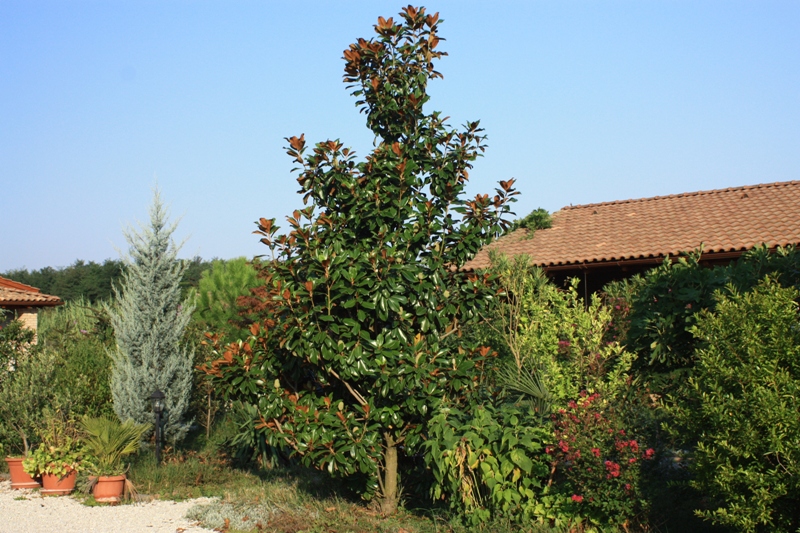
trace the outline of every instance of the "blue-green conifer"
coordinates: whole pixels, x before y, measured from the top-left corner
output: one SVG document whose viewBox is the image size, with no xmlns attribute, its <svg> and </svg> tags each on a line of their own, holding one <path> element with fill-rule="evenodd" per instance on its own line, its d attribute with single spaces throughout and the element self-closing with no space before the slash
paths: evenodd
<svg viewBox="0 0 800 533">
<path fill-rule="evenodd" d="M 168 224 L 166 211 L 156 189 L 150 211 L 150 225 L 141 227 L 139 232 L 129 229 L 124 233 L 130 247 L 120 288 L 115 286 L 116 302 L 108 307 L 116 338 L 116 348 L 111 353 L 112 360 L 111 389 L 115 413 L 123 421 L 131 419 L 138 423 L 154 423 L 150 396 L 157 389 L 165 394 L 166 409 L 162 419 L 165 439 L 175 443 L 185 436 L 191 422 L 185 419 L 191 396 L 193 351 L 182 342 L 183 336 L 194 309 L 187 299 L 182 302 L 180 283 L 186 267 L 185 263 L 177 258 L 178 247 L 171 237 L 178 223 Z"/>
</svg>

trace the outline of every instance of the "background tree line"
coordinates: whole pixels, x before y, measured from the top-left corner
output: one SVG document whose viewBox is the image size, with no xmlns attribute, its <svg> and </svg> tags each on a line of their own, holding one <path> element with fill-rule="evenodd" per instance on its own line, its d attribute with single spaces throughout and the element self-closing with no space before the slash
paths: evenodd
<svg viewBox="0 0 800 533">
<path fill-rule="evenodd" d="M 113 294 L 112 285 L 120 283 L 125 263 L 120 259 L 107 259 L 101 263 L 79 260 L 66 267 L 44 267 L 38 270 L 14 269 L 0 274 L 6 278 L 38 288 L 44 293 L 57 296 L 66 302 L 81 299 L 90 304 L 110 300 Z M 210 269 L 212 264 L 217 259 L 205 260 L 198 256 L 186 261 L 187 267 L 181 283 L 184 294 L 187 294 L 189 289 L 197 286 L 203 272 Z"/>
</svg>

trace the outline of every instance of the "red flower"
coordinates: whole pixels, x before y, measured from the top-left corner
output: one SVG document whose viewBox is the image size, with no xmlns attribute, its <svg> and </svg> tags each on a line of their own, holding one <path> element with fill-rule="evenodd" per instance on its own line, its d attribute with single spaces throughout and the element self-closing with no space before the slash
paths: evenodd
<svg viewBox="0 0 800 533">
<path fill-rule="evenodd" d="M 650 460 L 648 459 L 652 459 L 655 453 L 654 449 L 652 448 L 650 448 L 645 451 L 644 458 Z"/>
<path fill-rule="evenodd" d="M 583 501 L 583 497 L 584 496 L 580 495 L 573 494 L 571 498 L 574 502 L 580 503 Z"/>
<path fill-rule="evenodd" d="M 561 451 L 565 453 L 569 451 L 569 447 L 567 443 L 566 442 L 562 440 L 563 441 L 559 441 L 558 445 L 561 450 Z"/>
<path fill-rule="evenodd" d="M 601 453 L 599 449 L 600 448 L 592 448 L 592 452 L 595 457 L 600 457 Z"/>
<path fill-rule="evenodd" d="M 604 464 L 608 473 L 607 479 L 619 477 L 620 473 L 620 465 L 609 460 L 605 460 Z"/>
</svg>

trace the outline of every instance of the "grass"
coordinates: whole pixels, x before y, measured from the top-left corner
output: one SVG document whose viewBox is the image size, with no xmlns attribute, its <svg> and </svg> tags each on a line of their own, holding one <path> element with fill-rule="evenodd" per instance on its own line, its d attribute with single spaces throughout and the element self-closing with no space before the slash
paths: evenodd
<svg viewBox="0 0 800 533">
<path fill-rule="evenodd" d="M 208 496 L 219 498 L 214 503 L 198 505 L 189 511 L 188 518 L 198 521 L 205 527 L 231 533 L 461 533 L 471 531 L 430 510 L 415 511 L 403 509 L 393 516 L 384 518 L 341 488 L 341 484 L 321 472 L 299 468 L 288 468 L 243 470 L 232 467 L 225 459 L 216 455 L 190 451 L 179 454 L 168 454 L 163 464 L 157 468 L 152 454 L 141 454 L 132 465 L 129 476 L 140 494 L 162 499 L 179 500 Z M 497 524 L 484 528 L 485 533 L 534 532 L 556 533 L 548 529 L 523 530 L 503 524 Z"/>
</svg>

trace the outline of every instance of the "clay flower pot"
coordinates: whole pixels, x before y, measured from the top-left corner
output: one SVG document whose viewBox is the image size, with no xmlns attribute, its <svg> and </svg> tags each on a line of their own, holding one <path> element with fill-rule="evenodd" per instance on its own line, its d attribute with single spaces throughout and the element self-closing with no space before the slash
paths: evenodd
<svg viewBox="0 0 800 533">
<path fill-rule="evenodd" d="M 94 498 L 97 502 L 114 503 L 119 503 L 122 498 L 124 490 L 126 477 L 124 474 L 117 476 L 99 476 L 94 486 L 93 491 Z"/>
<path fill-rule="evenodd" d="M 54 474 L 42 474 L 42 483 L 43 487 L 40 493 L 43 495 L 65 495 L 70 493 L 74 490 L 77 476 L 77 471 L 73 470 L 63 477 L 60 477 Z"/>
<path fill-rule="evenodd" d="M 12 489 L 33 489 L 38 488 L 42 485 L 23 470 L 22 464 L 23 458 L 19 457 L 7 457 L 5 460 L 8 464 L 11 480 L 11 485 Z"/>
</svg>

